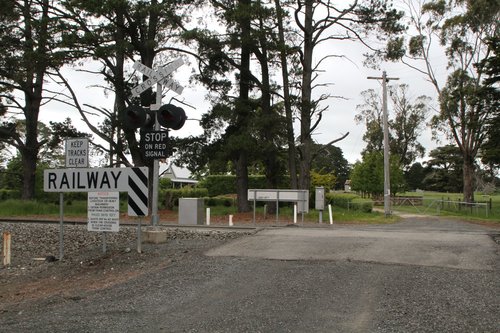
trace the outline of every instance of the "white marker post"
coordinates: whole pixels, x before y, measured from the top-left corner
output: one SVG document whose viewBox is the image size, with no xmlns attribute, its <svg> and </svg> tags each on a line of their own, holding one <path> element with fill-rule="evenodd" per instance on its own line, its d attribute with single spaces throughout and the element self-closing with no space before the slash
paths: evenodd
<svg viewBox="0 0 500 333">
<path fill-rule="evenodd" d="M 209 226 L 210 224 L 210 209 L 208 206 L 206 209 L 206 225 Z"/>
<path fill-rule="evenodd" d="M 3 235 L 3 265 L 5 266 L 9 266 L 11 263 L 11 233 L 9 232 L 4 232 Z"/>
<path fill-rule="evenodd" d="M 333 223 L 332 207 L 331 204 L 328 205 L 329 213 L 329 219 L 331 226 Z"/>
<path fill-rule="evenodd" d="M 293 209 L 294 207 L 293 214 L 293 223 L 296 224 L 297 224 L 297 205 L 295 202 Z"/>
<path fill-rule="evenodd" d="M 229 226 L 233 226 L 233 215 L 229 215 Z"/>
</svg>

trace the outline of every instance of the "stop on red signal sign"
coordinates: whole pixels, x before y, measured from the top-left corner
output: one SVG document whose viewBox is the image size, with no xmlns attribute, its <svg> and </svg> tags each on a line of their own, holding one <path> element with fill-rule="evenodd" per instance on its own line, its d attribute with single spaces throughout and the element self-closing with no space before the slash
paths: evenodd
<svg viewBox="0 0 500 333">
<path fill-rule="evenodd" d="M 149 131 L 141 133 L 141 150 L 144 154 L 145 159 L 146 158 L 161 159 L 169 157 L 168 140 L 168 131 Z"/>
</svg>

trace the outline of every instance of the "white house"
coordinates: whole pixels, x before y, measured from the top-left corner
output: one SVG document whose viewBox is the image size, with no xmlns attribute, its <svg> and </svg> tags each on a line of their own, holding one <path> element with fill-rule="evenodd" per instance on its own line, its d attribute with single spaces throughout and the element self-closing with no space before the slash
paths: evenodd
<svg viewBox="0 0 500 333">
<path fill-rule="evenodd" d="M 167 169 L 160 173 L 160 178 L 169 178 L 172 183 L 172 187 L 177 188 L 181 188 L 187 185 L 195 185 L 199 182 L 191 178 L 192 174 L 188 169 L 179 167 L 171 163 L 167 168 Z"/>
</svg>

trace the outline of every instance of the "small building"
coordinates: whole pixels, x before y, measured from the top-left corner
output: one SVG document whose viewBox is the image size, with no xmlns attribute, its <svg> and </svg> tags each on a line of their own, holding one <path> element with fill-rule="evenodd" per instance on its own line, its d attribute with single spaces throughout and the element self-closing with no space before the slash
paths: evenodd
<svg viewBox="0 0 500 333">
<path fill-rule="evenodd" d="M 192 176 L 191 172 L 186 168 L 179 167 L 173 164 L 171 164 L 160 174 L 160 178 L 167 178 L 171 180 L 173 188 L 181 188 L 189 185 L 194 186 L 199 182 L 196 180 L 191 178 Z"/>
<path fill-rule="evenodd" d="M 351 182 L 349 179 L 345 181 L 344 187 L 344 191 L 347 192 L 351 192 Z"/>
</svg>

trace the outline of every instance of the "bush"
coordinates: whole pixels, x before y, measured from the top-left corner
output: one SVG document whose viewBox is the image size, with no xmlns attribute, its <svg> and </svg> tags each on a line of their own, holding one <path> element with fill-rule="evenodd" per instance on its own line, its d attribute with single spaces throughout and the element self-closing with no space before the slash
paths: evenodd
<svg viewBox="0 0 500 333">
<path fill-rule="evenodd" d="M 208 189 L 209 196 L 212 197 L 228 194 L 232 194 L 236 193 L 236 175 L 209 175 L 199 183 L 199 186 L 203 187 Z M 267 188 L 265 176 L 261 175 L 251 175 L 248 180 L 250 189 L 263 189 Z M 289 184 L 289 177 L 286 175 L 282 175 L 279 180 L 279 188 L 288 188 Z"/>
<path fill-rule="evenodd" d="M 221 206 L 230 207 L 234 205 L 234 199 L 231 197 L 218 196 L 220 197 L 209 197 L 205 198 L 205 205 L 209 207 Z"/>
<path fill-rule="evenodd" d="M 326 193 L 326 198 L 327 204 L 331 204 L 333 206 L 349 209 L 356 210 L 369 213 L 373 211 L 373 202 L 374 201 L 360 198 L 357 194 L 352 194 Z"/>
<path fill-rule="evenodd" d="M 162 190 L 160 193 L 160 198 L 163 198 L 164 206 L 167 209 L 172 209 L 179 204 L 178 203 L 179 198 L 203 198 L 208 196 L 208 190 L 205 188 L 187 188 L 183 189 L 174 189 Z"/>
<path fill-rule="evenodd" d="M 20 193 L 18 190 L 6 189 L 0 189 L 0 200 L 18 199 L 20 198 Z"/>
<path fill-rule="evenodd" d="M 162 190 L 166 190 L 172 188 L 172 183 L 171 179 L 167 178 L 160 178 L 159 181 L 159 189 Z"/>
</svg>

